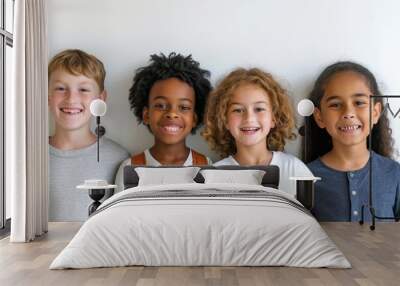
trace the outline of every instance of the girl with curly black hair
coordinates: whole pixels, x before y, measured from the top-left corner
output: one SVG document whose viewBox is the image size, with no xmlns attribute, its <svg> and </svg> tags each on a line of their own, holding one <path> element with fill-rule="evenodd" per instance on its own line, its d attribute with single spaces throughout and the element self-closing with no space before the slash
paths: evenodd
<svg viewBox="0 0 400 286">
<path fill-rule="evenodd" d="M 316 108 L 310 122 L 310 130 L 307 135 L 311 137 L 307 147 L 309 151 L 306 157 L 313 161 L 307 165 L 315 176 L 322 177 L 321 181 L 316 182 L 315 191 L 315 205 L 313 212 L 318 220 L 331 221 L 361 221 L 361 205 L 368 205 L 369 173 L 369 163 L 372 159 L 373 177 L 373 204 L 375 208 L 375 214 L 380 217 L 392 217 L 399 214 L 400 206 L 400 164 L 390 159 L 393 151 L 393 142 L 386 112 L 383 112 L 383 101 L 381 97 L 371 99 L 370 96 L 381 96 L 376 79 L 372 73 L 362 65 L 352 62 L 338 62 L 327 67 L 321 74 L 316 81 L 310 97 Z M 372 136 L 372 153 L 368 152 L 368 136 Z M 370 134 L 370 119 L 373 127 Z M 368 211 L 366 219 L 371 219 Z"/>
<path fill-rule="evenodd" d="M 191 55 L 187 56 L 172 53 L 167 56 L 163 54 L 157 55 L 151 55 L 149 65 L 138 69 L 134 77 L 132 86 L 129 91 L 129 100 L 131 108 L 139 123 L 145 124 L 154 136 L 155 141 L 152 147 L 134 155 L 122 163 L 117 174 L 118 191 L 122 191 L 123 181 L 123 168 L 127 165 L 148 165 L 152 166 L 167 165 L 204 165 L 211 164 L 211 160 L 205 156 L 186 146 L 186 138 L 190 133 L 194 134 L 203 121 L 204 110 L 208 95 L 212 89 L 209 79 L 210 74 L 208 70 L 201 69 L 199 63 L 192 59 Z"/>
</svg>

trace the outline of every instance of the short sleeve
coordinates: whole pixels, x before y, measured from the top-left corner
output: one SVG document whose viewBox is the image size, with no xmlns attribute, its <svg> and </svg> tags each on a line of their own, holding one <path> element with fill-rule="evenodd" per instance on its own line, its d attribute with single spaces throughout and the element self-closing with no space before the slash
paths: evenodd
<svg viewBox="0 0 400 286">
<path fill-rule="evenodd" d="M 307 166 L 301 160 L 296 157 L 294 157 L 295 163 L 295 176 L 301 177 L 300 176 L 310 177 L 314 176 L 313 174 Z"/>
</svg>

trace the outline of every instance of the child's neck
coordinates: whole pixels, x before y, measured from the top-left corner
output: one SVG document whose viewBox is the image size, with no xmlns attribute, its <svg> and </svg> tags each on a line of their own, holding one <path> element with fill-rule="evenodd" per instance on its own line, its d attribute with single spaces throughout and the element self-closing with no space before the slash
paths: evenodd
<svg viewBox="0 0 400 286">
<path fill-rule="evenodd" d="M 233 156 L 236 161 L 241 165 L 269 165 L 272 159 L 273 153 L 266 148 L 265 144 L 261 145 L 263 146 L 252 146 L 250 147 L 246 146 L 246 147 L 237 145 L 237 153 Z"/>
<path fill-rule="evenodd" d="M 334 169 L 342 171 L 353 171 L 358 170 L 364 167 L 367 163 L 369 159 L 370 155 L 369 151 L 367 148 L 366 144 L 362 144 L 351 146 L 340 146 L 333 144 L 332 150 L 321 157 L 321 160 L 328 166 Z"/>
<path fill-rule="evenodd" d="M 81 149 L 90 146 L 96 142 L 96 136 L 89 130 L 84 130 L 64 131 L 57 128 L 55 134 L 49 138 L 49 144 L 54 147 L 61 150 L 72 150 Z"/>
<path fill-rule="evenodd" d="M 149 151 L 154 158 L 162 165 L 183 165 L 189 155 L 190 149 L 186 146 L 185 142 L 180 143 L 176 144 L 166 144 L 162 142 L 156 141 L 154 145 L 150 149 Z"/>
</svg>

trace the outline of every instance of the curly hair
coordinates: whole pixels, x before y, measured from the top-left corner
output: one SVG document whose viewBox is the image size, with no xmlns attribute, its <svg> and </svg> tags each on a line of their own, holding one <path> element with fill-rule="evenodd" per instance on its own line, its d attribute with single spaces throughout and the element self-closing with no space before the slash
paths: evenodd
<svg viewBox="0 0 400 286">
<path fill-rule="evenodd" d="M 203 121 L 205 106 L 208 96 L 212 88 L 211 84 L 209 80 L 210 72 L 200 68 L 199 63 L 193 60 L 191 55 L 185 57 L 182 54 L 170 53 L 168 57 L 161 53 L 160 55 L 154 54 L 150 56 L 150 65 L 137 69 L 133 80 L 133 84 L 129 90 L 129 98 L 130 106 L 139 123 L 143 123 L 143 111 L 144 107 L 148 107 L 150 90 L 157 81 L 165 80 L 171 78 L 176 78 L 186 83 L 193 88 L 195 95 L 195 112 L 199 123 L 192 130 L 193 135 Z"/>
<path fill-rule="evenodd" d="M 382 96 L 374 75 L 365 67 L 357 63 L 349 61 L 340 61 L 342 62 L 337 62 L 325 68 L 322 73 L 318 77 L 308 98 L 313 102 L 316 107 L 320 108 L 320 103 L 325 93 L 325 88 L 328 82 L 335 74 L 349 71 L 357 73 L 363 76 L 372 94 L 376 96 Z M 306 163 L 310 162 L 327 153 L 333 148 L 331 137 L 325 129 L 321 129 L 315 121 L 313 116 L 310 116 L 309 121 L 310 125 L 306 135 L 311 140 L 308 140 L 307 149 L 304 159 Z M 371 134 L 372 134 L 372 150 L 383 156 L 391 157 L 393 153 L 393 144 L 392 133 L 386 109 L 381 115 L 378 121 L 373 127 Z M 375 98 L 375 103 L 380 102 L 383 109 L 383 98 Z M 367 137 L 367 144 L 369 141 Z"/>
<path fill-rule="evenodd" d="M 87 77 L 95 80 L 101 92 L 104 90 L 104 82 L 106 74 L 103 63 L 98 59 L 96 57 L 78 49 L 67 49 L 55 55 L 51 60 L 48 67 L 48 77 L 50 78 L 51 74 L 56 70 L 61 69 L 73 75 L 83 75 Z"/>
<path fill-rule="evenodd" d="M 236 153 L 236 146 L 234 138 L 226 127 L 227 119 L 227 113 L 230 101 L 235 91 L 241 86 L 251 84 L 263 89 L 268 94 L 272 107 L 272 112 L 275 123 L 275 127 L 271 129 L 266 139 L 266 149 L 273 151 L 280 151 L 284 149 L 286 139 L 294 140 L 297 136 L 291 131 L 295 125 L 293 110 L 288 97 L 285 91 L 271 75 L 257 68 L 247 69 L 240 68 L 233 71 L 221 81 L 214 91 L 210 95 L 207 104 L 205 119 L 205 128 L 202 135 L 211 147 L 211 149 L 216 151 L 223 157 Z"/>
</svg>

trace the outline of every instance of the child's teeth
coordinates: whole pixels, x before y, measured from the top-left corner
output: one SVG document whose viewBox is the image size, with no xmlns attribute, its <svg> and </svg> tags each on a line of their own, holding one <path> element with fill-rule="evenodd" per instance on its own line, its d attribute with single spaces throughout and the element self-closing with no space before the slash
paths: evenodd
<svg viewBox="0 0 400 286">
<path fill-rule="evenodd" d="M 62 108 L 61 110 L 66 113 L 75 114 L 80 113 L 81 111 L 81 109 L 73 108 Z"/>
<path fill-rule="evenodd" d="M 352 131 L 357 129 L 360 127 L 357 125 L 352 125 L 354 126 L 348 126 L 342 127 L 340 128 L 344 131 Z"/>
<path fill-rule="evenodd" d="M 167 126 L 165 128 L 166 130 L 171 132 L 175 132 L 179 130 L 179 127 L 175 127 Z"/>
</svg>

